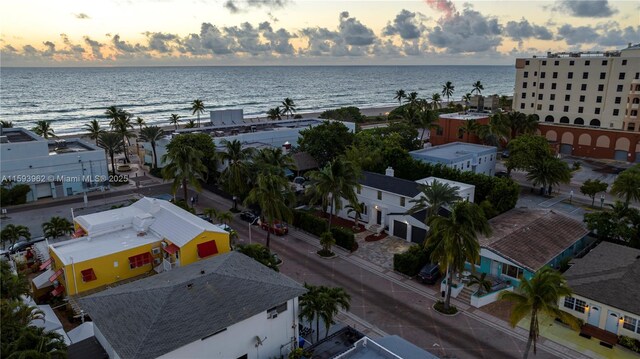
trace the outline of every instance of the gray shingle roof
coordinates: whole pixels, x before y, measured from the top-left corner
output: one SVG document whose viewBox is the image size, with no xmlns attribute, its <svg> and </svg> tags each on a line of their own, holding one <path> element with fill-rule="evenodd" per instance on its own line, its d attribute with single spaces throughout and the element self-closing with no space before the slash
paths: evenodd
<svg viewBox="0 0 640 359">
<path fill-rule="evenodd" d="M 362 178 L 360 180 L 360 185 L 366 186 L 412 198 L 418 195 L 420 191 L 418 187 L 418 183 L 411 181 L 391 176 L 365 171 Z"/>
<path fill-rule="evenodd" d="M 583 223 L 551 210 L 544 210 L 517 208 L 493 218 L 489 222 L 492 229 L 492 236 L 479 238 L 480 246 L 498 254 L 507 259 L 533 272 L 543 267 L 564 251 L 586 235 L 588 231 Z"/>
<path fill-rule="evenodd" d="M 122 359 L 132 358 L 141 359 L 158 357 L 280 304 L 305 293 L 306 289 L 295 281 L 266 267 L 243 254 L 231 252 L 120 286 L 80 299 L 82 307 Z"/>
<path fill-rule="evenodd" d="M 317 168 L 319 167 L 317 162 L 309 153 L 305 152 L 301 152 L 292 154 L 292 158 L 296 166 L 296 171 L 304 171 Z"/>
<path fill-rule="evenodd" d="M 616 308 L 640 315 L 640 250 L 603 241 L 583 258 L 574 260 L 575 264 L 563 274 L 575 293 L 582 296 Z"/>
</svg>

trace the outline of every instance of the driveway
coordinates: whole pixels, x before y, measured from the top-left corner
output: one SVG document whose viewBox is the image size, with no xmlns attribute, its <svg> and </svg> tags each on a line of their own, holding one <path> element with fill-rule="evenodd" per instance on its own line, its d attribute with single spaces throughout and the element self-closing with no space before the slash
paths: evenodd
<svg viewBox="0 0 640 359">
<path fill-rule="evenodd" d="M 366 230 L 356 234 L 356 240 L 358 244 L 358 250 L 354 254 L 370 262 L 387 269 L 393 269 L 393 256 L 397 253 L 403 253 L 413 244 L 402 239 L 388 235 L 384 238 L 378 241 L 368 242 L 364 240 L 366 236 L 373 234 L 371 231 Z"/>
</svg>

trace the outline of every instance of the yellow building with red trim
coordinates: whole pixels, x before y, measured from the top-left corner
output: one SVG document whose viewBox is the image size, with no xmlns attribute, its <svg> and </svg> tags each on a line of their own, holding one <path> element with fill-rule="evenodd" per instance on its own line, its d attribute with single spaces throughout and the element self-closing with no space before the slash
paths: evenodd
<svg viewBox="0 0 640 359">
<path fill-rule="evenodd" d="M 193 263 L 230 250 L 229 233 L 218 227 L 164 200 L 145 197 L 127 207 L 76 217 L 74 223 L 76 230 L 73 239 L 53 244 L 49 248 L 51 269 L 44 273 L 54 285 L 52 295 L 74 295 L 151 272 L 161 272 Z"/>
</svg>

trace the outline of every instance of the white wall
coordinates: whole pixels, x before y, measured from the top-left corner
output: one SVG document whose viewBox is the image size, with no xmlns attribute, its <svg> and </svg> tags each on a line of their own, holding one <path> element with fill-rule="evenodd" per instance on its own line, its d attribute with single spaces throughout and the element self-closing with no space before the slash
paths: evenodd
<svg viewBox="0 0 640 359">
<path fill-rule="evenodd" d="M 492 177 L 495 173 L 495 169 L 497 157 L 495 152 L 491 154 L 477 156 L 476 158 L 464 160 L 446 165 L 449 167 L 457 169 L 463 171 L 471 171 L 477 174 L 484 174 Z"/>
<path fill-rule="evenodd" d="M 624 316 L 628 316 L 640 321 L 640 315 L 631 313 L 590 299 L 579 295 L 574 294 L 572 297 L 586 302 L 586 304 L 590 307 L 583 313 L 564 307 L 564 297 L 559 300 L 558 307 L 562 310 L 584 321 L 584 323 L 588 323 L 588 321 L 591 309 L 594 305 L 600 308 L 599 313 L 599 323 L 598 327 L 605 330 L 606 321 L 610 311 L 617 314 L 619 317 L 624 318 Z M 640 333 L 637 333 L 624 328 L 623 322 L 618 322 L 618 332 L 615 334 L 631 337 L 640 340 Z"/>
<path fill-rule="evenodd" d="M 287 310 L 281 313 L 274 319 L 268 319 L 266 311 L 238 323 L 227 328 L 227 330 L 202 340 L 196 341 L 166 354 L 158 358 L 237 358 L 247 353 L 249 359 L 281 357 L 279 355 L 288 356 L 292 339 L 297 340 L 298 321 L 297 316 L 298 302 L 297 298 L 287 301 Z M 263 339 L 263 345 L 256 347 L 256 335 Z M 209 333 L 203 333 L 204 338 Z"/>
</svg>

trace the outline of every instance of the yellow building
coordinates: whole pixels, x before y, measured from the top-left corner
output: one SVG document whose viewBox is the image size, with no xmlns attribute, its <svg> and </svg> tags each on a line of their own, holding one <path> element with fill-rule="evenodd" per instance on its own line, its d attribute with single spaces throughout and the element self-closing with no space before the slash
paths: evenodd
<svg viewBox="0 0 640 359">
<path fill-rule="evenodd" d="M 148 198 L 143 198 L 129 206 L 74 218 L 76 231 L 73 239 L 49 245 L 50 260 L 42 266 L 50 264 L 52 268 L 44 273 L 54 285 L 53 295 L 67 294 L 74 295 L 151 272 L 160 272 L 199 261 L 217 254 L 230 252 L 229 233 L 214 225 L 164 200 Z"/>
</svg>

